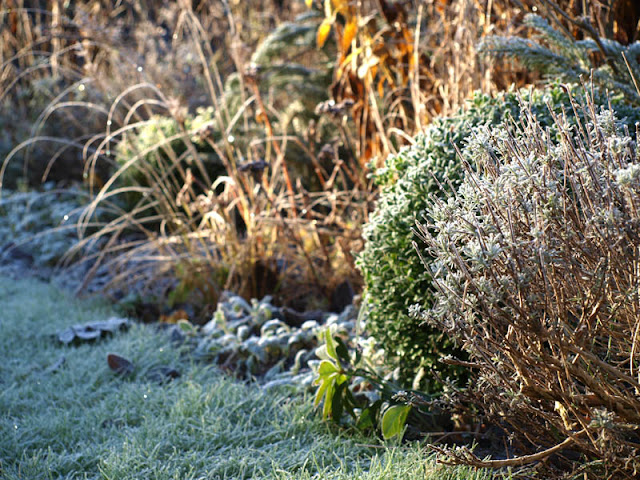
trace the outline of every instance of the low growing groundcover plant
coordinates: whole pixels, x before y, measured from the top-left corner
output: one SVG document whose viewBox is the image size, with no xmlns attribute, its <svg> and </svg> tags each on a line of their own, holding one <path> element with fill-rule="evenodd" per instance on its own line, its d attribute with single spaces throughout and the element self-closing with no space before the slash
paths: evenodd
<svg viewBox="0 0 640 480">
<path fill-rule="evenodd" d="M 47 182 L 40 190 L 14 191 L 3 189 L 0 193 L 0 262 L 8 262 L 21 256 L 28 258 L 29 262 L 40 268 L 55 266 L 76 240 L 74 223 L 80 214 L 81 208 L 87 197 L 86 193 L 77 188 L 58 189 L 52 182 Z"/>
<path fill-rule="evenodd" d="M 375 440 L 357 435 L 340 435 L 314 417 L 311 397 L 304 392 L 287 389 L 268 391 L 231 380 L 209 365 L 195 362 L 154 327 L 135 324 L 128 331 L 92 344 L 60 345 L 51 335 L 72 324 L 105 319 L 114 314 L 109 305 L 95 301 L 90 303 L 73 299 L 67 292 L 31 279 L 1 278 L 0 283 L 0 359 L 0 478 L 10 480 L 44 478 L 138 479 L 253 478 L 295 479 L 327 478 L 344 479 L 491 479 L 487 471 L 437 466 L 418 444 L 408 447 L 378 445 L 371 449 Z M 117 353 L 132 361 L 136 368 L 130 376 L 116 375 L 107 364 L 107 353 Z M 181 377 L 161 384 L 148 376 L 157 365 L 171 365 L 181 372 Z"/>
</svg>

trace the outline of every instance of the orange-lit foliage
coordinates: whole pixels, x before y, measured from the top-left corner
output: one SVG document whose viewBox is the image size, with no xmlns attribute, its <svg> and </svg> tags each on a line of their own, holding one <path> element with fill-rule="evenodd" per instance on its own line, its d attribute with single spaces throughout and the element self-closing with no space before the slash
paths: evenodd
<svg viewBox="0 0 640 480">
<path fill-rule="evenodd" d="M 639 38 L 637 24 L 640 11 L 633 1 L 620 1 L 609 7 L 602 1 L 584 3 L 576 0 L 560 0 L 556 2 L 497 0 L 486 2 L 479 0 L 435 0 L 428 2 L 413 0 L 306 0 L 307 7 L 321 10 L 325 16 L 316 33 L 316 45 L 324 50 L 332 37 L 336 52 L 333 83 L 330 89 L 332 102 L 319 110 L 324 113 L 348 115 L 353 122 L 356 135 L 354 150 L 362 169 L 371 161 L 378 167 L 386 156 L 415 134 L 435 116 L 453 114 L 477 88 L 488 94 L 506 88 L 513 83 L 520 86 L 534 81 L 539 77 L 507 62 L 493 64 L 477 56 L 475 45 L 483 36 L 498 33 L 502 35 L 524 35 L 521 19 L 526 12 L 538 12 L 579 38 L 583 33 L 576 25 L 576 19 L 589 18 L 600 36 L 629 41 Z"/>
<path fill-rule="evenodd" d="M 384 0 L 357 3 L 346 0 L 325 0 L 322 5 L 325 17 L 317 32 L 317 44 L 319 48 L 323 47 L 331 31 L 334 32 L 337 50 L 336 67 L 330 91 L 334 104 L 350 108 L 358 137 L 356 151 L 361 167 L 374 158 L 380 159 L 390 152 L 388 132 L 390 126 L 410 133 L 413 129 L 413 114 L 410 110 L 410 95 L 406 95 L 411 79 L 416 76 L 417 59 L 414 33 L 408 26 L 408 13 L 404 6 Z M 395 98 L 392 109 L 384 113 L 394 118 L 390 125 L 382 117 L 378 102 L 389 95 Z M 307 0 L 307 6 L 313 6 L 313 0 Z"/>
</svg>

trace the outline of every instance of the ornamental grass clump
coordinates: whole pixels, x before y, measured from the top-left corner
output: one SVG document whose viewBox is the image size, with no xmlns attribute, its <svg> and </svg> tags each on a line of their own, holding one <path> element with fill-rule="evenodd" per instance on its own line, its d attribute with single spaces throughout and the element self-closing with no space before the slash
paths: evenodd
<svg viewBox="0 0 640 480">
<path fill-rule="evenodd" d="M 328 123 L 309 111 L 308 101 L 315 106 L 318 94 L 325 98 L 323 69 L 291 62 L 289 54 L 313 64 L 305 39 L 315 33 L 315 17 L 306 15 L 277 29 L 260 44 L 249 62 L 244 62 L 241 53 L 230 48 L 236 63 L 236 73 L 223 77 L 223 70 L 198 11 L 186 4 L 181 7 L 172 48 L 183 47 L 192 53 L 203 76 L 195 110 L 150 80 L 127 87 L 109 105 L 105 130 L 90 137 L 83 149 L 84 175 L 92 188 L 90 201 L 77 222 L 78 241 L 62 261 L 82 263 L 87 272 L 77 292 L 85 292 L 96 278 L 107 277 L 102 291 L 116 298 L 156 298 L 172 309 L 179 304 L 196 305 L 193 321 L 205 320 L 225 289 L 247 298 L 275 295 L 275 301 L 299 310 L 328 307 L 336 287 L 347 281 L 357 289 L 359 281 L 350 252 L 359 248 L 361 224 L 367 213 L 368 197 L 373 195 L 351 180 L 344 161 L 338 162 L 337 147 L 322 155 L 304 142 L 312 123 L 320 141 Z M 108 177 L 99 179 L 99 166 L 108 165 Z M 230 37 L 235 35 L 235 20 L 229 18 Z"/>
<path fill-rule="evenodd" d="M 432 309 L 414 309 L 413 313 L 458 341 L 469 355 L 475 376 L 466 393 L 487 417 L 501 423 L 511 434 L 513 453 L 528 455 L 507 460 L 481 461 L 466 449 L 451 450 L 449 460 L 481 466 L 521 465 L 550 457 L 543 465 L 578 470 L 591 478 L 637 478 L 640 467 L 640 228 L 640 159 L 634 135 L 618 127 L 613 111 L 599 108 L 589 98 L 585 104 L 572 107 L 582 120 L 572 125 L 566 114 L 552 114 L 559 134 L 556 138 L 529 113 L 516 122 L 475 130 L 461 156 L 466 173 L 456 193 L 443 198 L 431 196 L 424 223 L 417 230 L 428 248 L 419 252 L 436 260 L 424 263 L 431 272 L 437 291 Z"/>
</svg>

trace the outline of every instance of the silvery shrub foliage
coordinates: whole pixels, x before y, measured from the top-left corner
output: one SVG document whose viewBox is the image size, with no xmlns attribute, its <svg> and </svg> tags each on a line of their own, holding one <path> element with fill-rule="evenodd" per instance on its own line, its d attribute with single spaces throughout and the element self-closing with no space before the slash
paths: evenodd
<svg viewBox="0 0 640 480">
<path fill-rule="evenodd" d="M 581 111 L 573 112 L 567 86 L 553 85 L 544 89 L 503 92 L 494 97 L 478 94 L 454 117 L 437 119 L 415 138 L 415 143 L 387 159 L 384 166 L 373 174 L 381 190 L 377 205 L 364 231 L 365 247 L 359 256 L 357 264 L 363 275 L 366 287 L 367 326 L 369 331 L 384 347 L 390 367 L 398 369 L 400 381 L 408 386 L 422 367 L 425 373 L 418 387 L 430 393 L 442 388 L 434 374 L 464 381 L 465 371 L 441 363 L 438 358 L 447 354 L 459 354 L 450 338 L 438 330 L 426 327 L 421 319 L 408 315 L 409 308 L 415 304 L 427 309 L 432 304 L 434 291 L 430 270 L 424 267 L 413 246 L 413 242 L 423 245 L 413 232 L 416 222 L 422 220 L 426 210 L 429 195 L 456 188 L 463 177 L 463 168 L 456 152 L 474 139 L 472 133 L 479 127 L 489 127 L 509 118 L 516 120 L 522 116 L 522 101 L 526 102 L 526 109 L 544 127 L 550 127 L 552 136 L 558 135 L 552 115 L 566 113 L 568 124 L 576 124 L 576 118 L 585 117 Z M 640 118 L 640 113 L 617 98 L 609 99 L 602 93 L 596 95 L 596 103 L 606 105 L 610 102 L 621 124 L 633 126 Z"/>
<path fill-rule="evenodd" d="M 428 196 L 425 221 L 418 227 L 425 247 L 417 248 L 432 276 L 435 291 L 428 309 L 416 304 L 411 310 L 414 318 L 459 341 L 475 368 L 466 394 L 484 414 L 508 427 L 519 442 L 535 452 L 566 441 L 566 448 L 582 455 L 603 478 L 633 478 L 640 466 L 638 459 L 640 410 L 637 343 L 640 305 L 640 161 L 634 132 L 621 126 L 614 111 L 589 101 L 573 105 L 580 121 L 571 123 L 568 113 L 554 115 L 555 131 L 542 125 L 530 112 L 517 122 L 475 127 L 460 158 L 466 173 L 455 192 Z M 462 462 L 479 465 L 471 454 L 454 451 L 452 455 Z"/>
</svg>

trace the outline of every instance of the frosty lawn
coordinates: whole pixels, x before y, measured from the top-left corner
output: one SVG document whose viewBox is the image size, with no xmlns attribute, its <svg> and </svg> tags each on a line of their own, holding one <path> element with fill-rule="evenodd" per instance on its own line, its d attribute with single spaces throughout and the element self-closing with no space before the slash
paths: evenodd
<svg viewBox="0 0 640 480">
<path fill-rule="evenodd" d="M 80 301 L 54 287 L 33 280 L 0 279 L 0 423 L 0 479 L 66 478 L 145 479 L 260 478 L 295 479 L 317 478 L 372 479 L 490 479 L 487 473 L 436 466 L 417 445 L 408 447 L 388 446 L 370 447 L 378 441 L 353 434 L 337 435 L 313 416 L 309 394 L 287 390 L 265 392 L 256 385 L 244 385 L 222 375 L 212 366 L 190 362 L 189 357 L 154 327 L 134 324 L 129 331 L 95 343 L 69 347 L 58 344 L 51 335 L 69 325 L 105 319 L 115 314 L 105 303 Z M 109 369 L 106 358 L 111 351 L 132 360 L 137 368 L 131 377 L 119 376 Z M 182 373 L 178 379 L 162 384 L 149 378 L 153 369 L 164 365 L 173 366 Z"/>
</svg>

